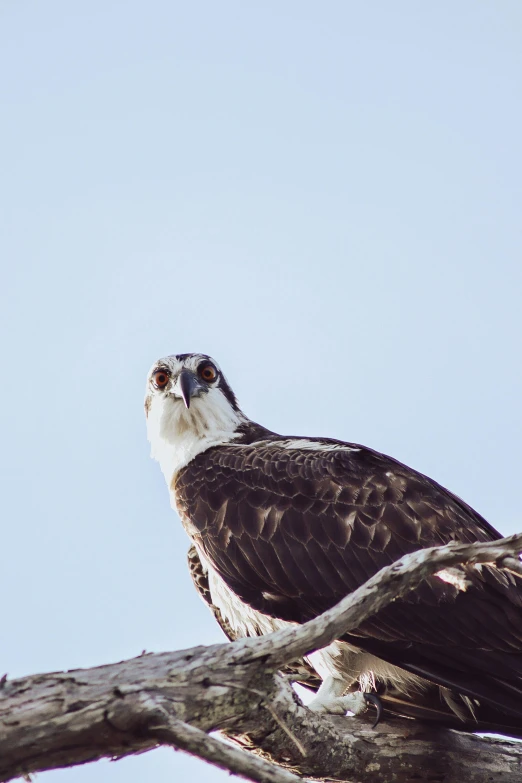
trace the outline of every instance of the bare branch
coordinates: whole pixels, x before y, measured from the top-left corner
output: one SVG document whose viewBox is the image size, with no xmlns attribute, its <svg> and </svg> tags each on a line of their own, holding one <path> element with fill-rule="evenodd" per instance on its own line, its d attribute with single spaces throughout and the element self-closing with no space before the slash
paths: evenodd
<svg viewBox="0 0 522 783">
<path fill-rule="evenodd" d="M 278 765 L 308 778 L 373 783 L 388 780 L 398 783 L 431 783 L 438 779 L 448 783 L 518 783 L 522 766 L 522 744 L 483 739 L 406 720 L 385 721 L 374 732 L 364 720 L 319 716 L 300 704 L 286 678 L 269 672 L 261 659 L 243 666 L 233 663 L 240 643 L 144 656 L 116 664 L 85 670 L 39 675 L 6 682 L 0 694 L 0 781 L 7 781 L 20 775 L 92 761 L 104 757 L 117 758 L 157 747 L 161 743 L 173 744 L 258 781 L 261 768 L 245 767 L 244 756 L 218 754 L 224 750 L 213 743 L 198 743 L 206 731 L 219 730 Z M 264 706 L 266 701 L 304 749 L 305 756 Z M 229 681 L 233 688 L 212 684 Z M 183 728 L 188 723 L 195 732 Z"/>
<path fill-rule="evenodd" d="M 154 748 L 160 743 L 173 745 L 259 783 L 294 783 L 296 772 L 314 779 L 369 783 L 388 780 L 398 783 L 426 783 L 444 779 L 445 783 L 514 783 L 519 780 L 522 763 L 522 744 L 484 739 L 407 720 L 386 721 L 374 732 L 362 720 L 319 716 L 302 706 L 287 680 L 275 671 L 281 664 L 331 642 L 439 570 L 465 562 L 490 563 L 520 575 L 521 568 L 517 555 L 522 547 L 522 534 L 488 544 L 454 545 L 413 553 L 380 573 L 330 611 L 310 623 L 257 639 L 241 639 L 234 643 L 154 655 L 143 655 L 128 661 L 92 669 L 32 676 L 12 681 L 0 678 L 0 783 L 25 774 L 92 761 L 104 757 L 116 758 Z M 219 729 L 257 756 L 224 744 L 207 733 Z M 261 753 L 277 766 L 258 757 Z"/>
<path fill-rule="evenodd" d="M 183 722 L 172 718 L 166 713 L 164 725 L 157 727 L 152 731 L 163 744 L 169 744 L 186 751 L 219 767 L 258 783 L 302 783 L 303 779 L 286 770 L 245 751 L 240 750 L 210 736 L 206 733 Z"/>
</svg>

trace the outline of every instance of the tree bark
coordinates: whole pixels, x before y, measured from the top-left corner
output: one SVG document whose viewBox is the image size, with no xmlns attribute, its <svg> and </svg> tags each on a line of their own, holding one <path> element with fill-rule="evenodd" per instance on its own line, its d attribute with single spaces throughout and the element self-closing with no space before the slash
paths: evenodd
<svg viewBox="0 0 522 783">
<path fill-rule="evenodd" d="M 489 544 L 455 545 L 414 553 L 376 575 L 369 582 L 320 618 L 266 637 L 169 653 L 143 655 L 128 661 L 90 669 L 30 676 L 12 681 L 0 679 L 0 782 L 33 772 L 94 761 L 103 757 L 118 758 L 168 743 L 259 783 L 291 783 L 306 776 L 321 780 L 354 782 L 439 783 L 515 783 L 522 771 L 522 744 L 438 729 L 410 720 L 391 720 L 372 730 L 367 718 L 335 718 L 314 714 L 301 704 L 287 679 L 276 670 L 290 660 L 329 642 L 417 584 L 430 573 L 461 562 L 491 562 L 519 573 L 520 563 L 516 556 L 522 544 L 522 535 Z M 207 734 L 220 729 L 237 746 L 231 746 Z"/>
</svg>

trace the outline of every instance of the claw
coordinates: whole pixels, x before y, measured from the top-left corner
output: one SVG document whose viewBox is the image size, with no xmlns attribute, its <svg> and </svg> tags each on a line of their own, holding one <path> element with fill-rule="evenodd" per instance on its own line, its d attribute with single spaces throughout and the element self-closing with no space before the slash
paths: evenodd
<svg viewBox="0 0 522 783">
<path fill-rule="evenodd" d="M 383 711 L 383 706 L 381 701 L 379 697 L 374 694 L 368 693 L 363 693 L 365 701 L 375 707 L 377 713 L 376 720 L 372 726 L 374 730 L 379 723 L 381 719 Z"/>
</svg>

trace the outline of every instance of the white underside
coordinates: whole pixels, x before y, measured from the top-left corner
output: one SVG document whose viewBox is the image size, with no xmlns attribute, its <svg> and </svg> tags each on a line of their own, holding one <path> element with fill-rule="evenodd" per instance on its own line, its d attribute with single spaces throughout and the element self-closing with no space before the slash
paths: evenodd
<svg viewBox="0 0 522 783">
<path fill-rule="evenodd" d="M 163 473 L 169 486 L 174 476 L 193 459 L 201 453 L 214 446 L 227 444 L 237 438 L 236 430 L 244 418 L 242 414 L 233 410 L 219 389 L 211 389 L 204 396 L 191 400 L 191 407 L 187 409 L 181 398 L 171 394 L 152 397 L 147 420 L 148 437 L 151 444 L 151 456 L 159 462 Z"/>
</svg>

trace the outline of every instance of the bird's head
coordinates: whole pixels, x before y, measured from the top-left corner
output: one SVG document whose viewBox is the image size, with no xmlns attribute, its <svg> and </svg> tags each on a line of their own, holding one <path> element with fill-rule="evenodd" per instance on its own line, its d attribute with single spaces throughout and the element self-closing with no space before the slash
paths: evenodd
<svg viewBox="0 0 522 783">
<path fill-rule="evenodd" d="M 199 453 L 212 446 L 226 443 L 235 438 L 238 427 L 245 420 L 233 392 L 216 362 L 205 354 L 173 354 L 154 363 L 148 375 L 145 402 L 148 437 L 151 444 L 151 456 L 159 461 L 168 483 L 177 472 Z"/>
</svg>

